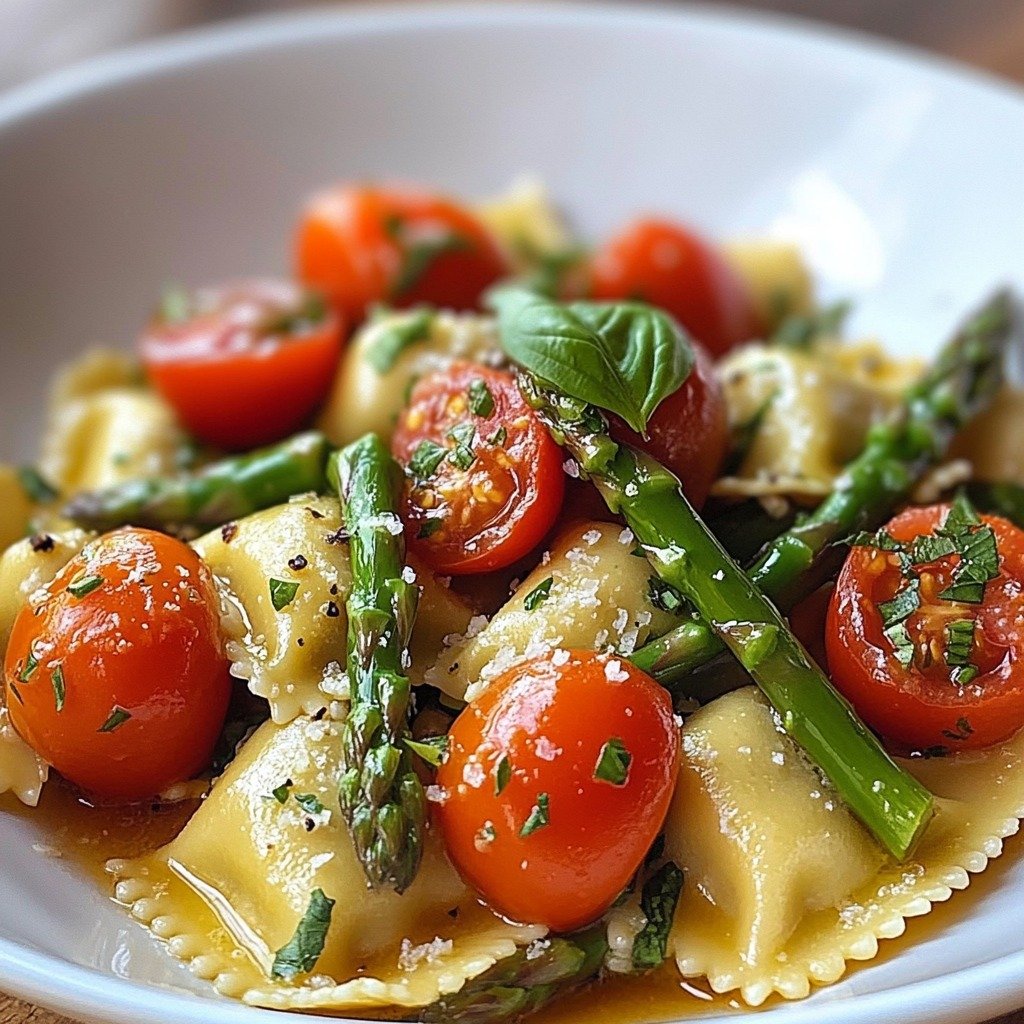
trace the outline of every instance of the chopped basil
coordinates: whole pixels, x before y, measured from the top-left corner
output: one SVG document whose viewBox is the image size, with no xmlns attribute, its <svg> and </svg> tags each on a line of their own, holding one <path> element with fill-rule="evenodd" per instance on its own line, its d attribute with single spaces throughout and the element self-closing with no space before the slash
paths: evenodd
<svg viewBox="0 0 1024 1024">
<path fill-rule="evenodd" d="M 553 577 L 550 576 L 542 581 L 527 594 L 524 599 L 524 607 L 526 611 L 533 611 L 548 599 L 553 582 Z"/>
<path fill-rule="evenodd" d="M 172 325 L 186 322 L 192 315 L 192 299 L 190 293 L 179 285 L 168 285 L 163 288 L 158 311 L 159 318 L 165 325 Z"/>
<path fill-rule="evenodd" d="M 303 332 L 323 321 L 327 312 L 326 303 L 322 295 L 314 291 L 307 291 L 297 305 L 271 313 L 260 321 L 256 329 L 261 336 L 269 337 L 294 334 Z"/>
<path fill-rule="evenodd" d="M 476 378 L 471 383 L 468 389 L 468 399 L 470 411 L 474 414 L 483 418 L 488 418 L 493 414 L 495 407 L 494 398 L 486 382 L 481 378 Z"/>
<path fill-rule="evenodd" d="M 955 741 L 963 741 L 973 734 L 974 730 L 969 721 L 966 717 L 959 717 L 956 722 L 956 730 L 943 730 L 942 735 L 948 739 Z"/>
<path fill-rule="evenodd" d="M 58 665 L 53 670 L 51 674 L 51 682 L 53 690 L 55 703 L 55 708 L 58 713 L 62 711 L 65 703 L 66 693 L 66 686 L 62 666 Z"/>
<path fill-rule="evenodd" d="M 868 547 L 886 551 L 902 551 L 902 544 L 895 540 L 886 530 L 879 530 L 873 533 L 869 532 L 860 532 L 848 537 L 842 542 L 852 547 Z"/>
<path fill-rule="evenodd" d="M 467 470 L 474 464 L 475 456 L 471 447 L 476 435 L 476 427 L 471 423 L 467 422 L 458 425 L 449 430 L 447 436 L 453 441 L 455 446 L 448 454 L 448 460 L 462 470 Z"/>
<path fill-rule="evenodd" d="M 916 537 L 910 548 L 910 556 L 913 563 L 919 565 L 929 564 L 956 552 L 957 548 L 956 542 L 950 537 L 940 534 L 933 534 Z"/>
<path fill-rule="evenodd" d="M 59 496 L 59 491 L 44 478 L 35 467 L 23 466 L 17 470 L 17 476 L 19 483 L 26 495 L 31 501 L 41 504 L 45 504 L 56 500 Z"/>
<path fill-rule="evenodd" d="M 432 767 L 440 767 L 446 759 L 448 751 L 448 738 L 445 734 L 440 736 L 425 738 L 419 741 L 410 739 L 404 741 L 407 747 Z"/>
<path fill-rule="evenodd" d="M 321 888 L 312 891 L 310 902 L 291 939 L 275 955 L 271 972 L 272 977 L 290 980 L 299 974 L 311 972 L 322 952 L 331 921 L 331 916 L 335 901 L 327 897 Z"/>
<path fill-rule="evenodd" d="M 675 614 L 682 610 L 685 605 L 685 600 L 681 593 L 670 584 L 665 582 L 656 576 L 650 576 L 648 582 L 648 591 L 647 596 L 650 603 L 660 610 Z"/>
<path fill-rule="evenodd" d="M 116 704 L 112 709 L 107 719 L 104 723 L 97 731 L 101 733 L 106 733 L 115 731 L 132 717 L 130 712 Z"/>
<path fill-rule="evenodd" d="M 605 743 L 600 752 L 593 776 L 595 780 L 604 781 L 619 787 L 627 783 L 632 756 L 626 748 L 622 740 L 616 737 L 612 737 Z"/>
<path fill-rule="evenodd" d="M 103 584 L 103 578 L 97 575 L 90 575 L 86 576 L 78 575 L 68 584 L 67 589 L 75 598 L 82 598 L 95 590 Z"/>
<path fill-rule="evenodd" d="M 941 599 L 958 602 L 975 604 L 983 602 L 985 587 L 988 581 L 999 575 L 999 559 L 995 534 L 990 526 L 984 525 L 959 536 L 957 549 L 961 559 L 954 570 L 951 584 L 938 595 Z"/>
<path fill-rule="evenodd" d="M 17 676 L 19 682 L 26 683 L 30 681 L 31 677 L 38 667 L 39 663 L 31 647 L 30 647 L 27 654 L 25 662 Z"/>
<path fill-rule="evenodd" d="M 372 343 L 365 352 L 364 359 L 380 374 L 385 374 L 392 369 L 400 356 L 406 349 L 429 337 L 434 318 L 434 311 L 430 309 L 423 309 L 408 314 L 376 329 L 372 338 Z"/>
<path fill-rule="evenodd" d="M 272 795 L 280 804 L 284 805 L 287 801 L 291 787 L 293 786 L 293 782 L 289 779 L 272 790 Z"/>
<path fill-rule="evenodd" d="M 450 462 L 463 471 L 470 469 L 475 461 L 475 456 L 470 448 L 460 445 L 453 448 L 448 457 Z"/>
<path fill-rule="evenodd" d="M 495 795 L 500 795 L 506 788 L 511 778 L 511 765 L 506 755 L 502 755 L 496 766 L 495 773 Z"/>
<path fill-rule="evenodd" d="M 909 667 L 914 658 L 914 647 L 913 642 L 904 623 L 901 621 L 894 624 L 884 631 L 884 634 L 893 646 L 896 659 L 904 668 Z"/>
<path fill-rule="evenodd" d="M 503 447 L 508 437 L 507 429 L 503 426 L 500 426 L 487 440 L 488 445 L 493 446 L 498 446 Z"/>
<path fill-rule="evenodd" d="M 402 263 L 390 289 L 390 298 L 395 299 L 402 297 L 418 283 L 438 257 L 450 253 L 467 251 L 474 248 L 473 243 L 462 235 L 455 232 L 446 232 L 435 237 L 412 241 L 407 243 L 402 254 Z M 400 222 L 395 228 L 393 233 L 401 234 Z"/>
<path fill-rule="evenodd" d="M 294 581 L 288 581 L 273 578 L 269 579 L 269 589 L 272 605 L 276 611 L 281 611 L 293 601 L 299 588 L 299 583 Z"/>
<path fill-rule="evenodd" d="M 632 956 L 634 969 L 644 971 L 659 967 L 665 960 L 669 936 L 683 885 L 683 872 L 671 860 L 662 866 L 643 886 L 640 905 L 647 922 L 634 940 Z"/>
<path fill-rule="evenodd" d="M 429 439 L 423 439 L 413 452 L 409 462 L 409 469 L 414 477 L 419 480 L 429 479 L 435 472 L 448 453 L 444 447 Z"/>
<path fill-rule="evenodd" d="M 768 344 L 796 350 L 807 350 L 821 337 L 834 337 L 840 334 L 851 309 L 851 302 L 841 301 L 808 314 L 794 314 L 787 316 L 769 339 Z"/>
<path fill-rule="evenodd" d="M 417 532 L 417 539 L 426 539 L 432 536 L 441 529 L 443 522 L 442 518 L 434 516 L 423 520 Z"/>
<path fill-rule="evenodd" d="M 890 601 L 883 602 L 878 605 L 878 610 L 882 618 L 884 628 L 886 629 L 903 622 L 920 607 L 920 580 L 915 576 L 906 583 Z"/>
<path fill-rule="evenodd" d="M 316 815 L 322 813 L 325 809 L 320 799 L 314 794 L 295 794 L 295 800 L 303 810 L 310 814 Z"/>
<path fill-rule="evenodd" d="M 967 618 L 953 621 L 946 626 L 946 641 L 945 660 L 947 665 L 961 667 L 970 665 L 975 636 L 975 620 Z"/>
<path fill-rule="evenodd" d="M 539 793 L 529 816 L 519 832 L 520 837 L 527 837 L 550 823 L 549 810 L 549 798 L 547 793 Z"/>
<path fill-rule="evenodd" d="M 966 686 L 976 678 L 979 673 L 979 669 L 973 664 L 955 667 L 951 674 L 951 682 L 958 686 Z"/>
</svg>

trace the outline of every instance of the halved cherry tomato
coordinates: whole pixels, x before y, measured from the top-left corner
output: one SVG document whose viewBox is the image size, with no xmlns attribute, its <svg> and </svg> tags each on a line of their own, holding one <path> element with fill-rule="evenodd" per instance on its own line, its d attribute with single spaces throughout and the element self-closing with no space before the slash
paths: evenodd
<svg viewBox="0 0 1024 1024">
<path fill-rule="evenodd" d="M 341 327 L 336 315 L 325 308 L 322 298 L 289 282 L 249 281 L 173 295 L 139 340 L 140 351 L 150 381 L 173 408 L 186 429 L 201 441 L 224 449 L 243 449 L 280 440 L 303 426 L 329 391 L 341 349 Z"/>
<path fill-rule="evenodd" d="M 305 210 L 297 237 L 297 273 L 300 279 L 327 294 L 349 323 L 361 322 L 371 304 L 384 302 L 400 308 L 423 302 L 455 310 L 477 309 L 484 290 L 508 272 L 508 267 L 493 238 L 479 220 L 462 207 L 442 197 L 418 191 L 386 187 L 345 185 L 314 197 Z"/>
<path fill-rule="evenodd" d="M 221 642 L 217 602 L 210 572 L 191 548 L 171 537 L 148 530 L 124 529 L 107 534 L 87 546 L 17 616 L 5 658 L 6 700 L 13 726 L 43 759 L 91 795 L 108 801 L 129 802 L 154 796 L 172 784 L 190 778 L 207 766 L 224 721 L 232 686 Z"/>
<path fill-rule="evenodd" d="M 644 450 L 672 471 L 682 481 L 684 493 L 698 509 L 702 506 L 727 454 L 729 443 L 727 410 L 723 393 L 712 363 L 703 347 L 695 343 L 695 365 L 679 389 L 661 402 L 648 422 L 648 439 L 633 432 L 619 417 L 611 417 L 612 438 Z"/>
<path fill-rule="evenodd" d="M 758 336 L 760 329 L 753 302 L 742 281 L 713 247 L 687 228 L 669 221 L 650 218 L 634 221 L 606 242 L 594 255 L 591 269 L 594 298 L 603 299 L 641 299 L 669 312 L 718 359 L 737 344 Z"/>
<path fill-rule="evenodd" d="M 450 368 L 423 378 L 414 388 L 392 438 L 392 453 L 408 470 L 403 515 L 411 547 L 437 571 L 449 574 L 468 574 L 492 571 L 512 564 L 540 542 L 559 513 L 564 492 L 563 454 L 524 399 L 510 373 L 467 363 L 456 363 Z"/>
<path fill-rule="evenodd" d="M 905 634 L 898 628 L 886 635 L 880 606 L 909 584 L 896 553 L 859 546 L 849 554 L 830 604 L 826 636 L 828 662 L 834 682 L 868 724 L 885 737 L 912 750 L 980 748 L 1007 738 L 1024 724 L 1024 533 L 1005 519 L 984 515 L 981 521 L 993 530 L 998 552 L 998 575 L 986 583 L 981 603 L 948 600 L 939 596 L 950 584 L 961 556 L 953 553 L 912 569 L 919 578 L 920 605 L 903 622 Z M 895 541 L 908 546 L 915 538 L 932 536 L 947 521 L 949 505 L 910 508 L 893 519 L 885 530 Z M 964 645 L 955 658 L 950 643 L 954 623 L 968 623 Z"/>
<path fill-rule="evenodd" d="M 589 924 L 609 908 L 641 864 L 664 822 L 679 769 L 679 733 L 667 692 L 629 662 L 588 651 L 556 651 L 506 671 L 460 714 L 450 732 L 448 753 L 436 776 L 442 801 L 435 805 L 449 854 L 459 872 L 493 908 L 511 919 L 545 925 L 564 933 Z"/>
</svg>

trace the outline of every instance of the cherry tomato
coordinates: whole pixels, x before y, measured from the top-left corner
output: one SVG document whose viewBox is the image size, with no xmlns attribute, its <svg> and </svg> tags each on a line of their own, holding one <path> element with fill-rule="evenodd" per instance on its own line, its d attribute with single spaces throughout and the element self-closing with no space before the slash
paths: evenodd
<svg viewBox="0 0 1024 1024">
<path fill-rule="evenodd" d="M 360 322 L 372 304 L 383 302 L 400 307 L 424 303 L 458 310 L 477 309 L 483 291 L 510 271 L 490 233 L 471 213 L 445 198 L 418 191 L 371 186 L 345 185 L 315 197 L 305 210 L 297 237 L 297 273 L 301 280 L 326 292 L 348 322 Z"/>
<path fill-rule="evenodd" d="M 912 569 L 919 577 L 919 606 L 902 622 L 906 632 L 885 633 L 881 605 L 908 585 L 897 554 L 869 547 L 855 547 L 848 556 L 829 607 L 826 637 L 828 663 L 834 682 L 868 724 L 885 737 L 912 750 L 980 748 L 1007 738 L 1024 724 L 1024 533 L 1005 519 L 987 515 L 980 518 L 994 533 L 998 554 L 998 575 L 986 583 L 980 604 L 946 599 L 939 595 L 950 583 L 961 556 L 953 553 Z M 895 541 L 908 545 L 916 538 L 933 536 L 948 518 L 949 505 L 910 508 L 893 519 L 885 530 Z M 960 659 L 954 656 L 950 628 L 954 622 L 968 624 Z M 969 666 L 954 664 L 967 659 Z"/>
<path fill-rule="evenodd" d="M 513 920 L 542 924 L 563 933 L 589 924 L 609 908 L 641 864 L 664 823 L 679 769 L 679 732 L 666 691 L 630 663 L 587 651 L 556 651 L 508 670 L 461 713 L 450 731 L 447 757 L 436 774 L 442 800 L 436 807 L 449 855 L 460 873 L 494 909 Z"/>
<path fill-rule="evenodd" d="M 162 311 L 140 337 L 140 350 L 149 380 L 173 408 L 185 428 L 201 441 L 224 449 L 243 449 L 280 440 L 302 427 L 329 391 L 341 349 L 341 328 L 336 314 L 326 310 L 321 299 L 289 282 L 248 281 L 166 297 Z"/>
<path fill-rule="evenodd" d="M 681 225 L 659 219 L 640 219 L 628 225 L 595 253 L 591 267 L 593 294 L 598 299 L 640 299 L 668 311 L 717 358 L 738 344 L 758 336 L 760 329 L 752 299 L 741 280 L 712 246 Z"/>
<path fill-rule="evenodd" d="M 670 469 L 682 481 L 684 493 L 698 509 L 702 506 L 721 468 L 729 447 L 727 408 L 721 387 L 710 359 L 701 345 L 695 344 L 695 363 L 689 375 L 678 390 L 661 402 L 648 422 L 648 439 L 642 438 L 617 417 L 611 417 L 611 433 L 615 439 L 642 449 Z"/>
<path fill-rule="evenodd" d="M 437 571 L 449 574 L 483 573 L 510 565 L 541 542 L 561 508 L 565 481 L 561 451 L 523 398 L 511 373 L 459 362 L 448 369 L 423 378 L 413 390 L 393 436 L 392 453 L 408 470 L 403 515 L 411 547 Z"/>
<path fill-rule="evenodd" d="M 217 602 L 210 572 L 190 547 L 165 535 L 142 529 L 123 529 L 107 534 L 87 546 L 17 616 L 5 658 L 6 697 L 12 724 L 40 756 L 83 790 L 106 801 L 129 802 L 154 796 L 172 784 L 190 778 L 206 766 L 223 725 L 231 689 L 228 664 L 221 647 Z"/>
</svg>

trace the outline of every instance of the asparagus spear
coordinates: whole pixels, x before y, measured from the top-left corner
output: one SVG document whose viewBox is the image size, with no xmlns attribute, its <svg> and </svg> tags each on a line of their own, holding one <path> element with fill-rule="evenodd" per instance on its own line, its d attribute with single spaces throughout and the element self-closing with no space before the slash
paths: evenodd
<svg viewBox="0 0 1024 1024">
<path fill-rule="evenodd" d="M 1011 295 L 1004 291 L 997 293 L 959 329 L 933 365 L 909 391 L 896 415 L 870 432 L 864 452 L 848 466 L 829 497 L 809 516 L 766 545 L 749 574 L 756 585 L 786 611 L 832 576 L 842 552 L 835 543 L 860 530 L 877 528 L 907 496 L 922 472 L 944 454 L 956 432 L 990 403 L 1001 383 L 1004 350 L 1016 327 Z M 721 639 L 705 624 L 688 622 L 637 651 L 631 660 L 666 685 L 673 684 L 724 649 Z"/>
<path fill-rule="evenodd" d="M 418 1019 L 426 1024 L 509 1024 L 541 1008 L 557 997 L 592 980 L 597 976 L 608 948 L 603 926 L 597 926 L 574 936 L 552 938 L 521 949 L 511 956 L 502 960 L 452 995 L 443 997 L 420 1012 Z"/>
<path fill-rule="evenodd" d="M 404 673 L 408 666 L 408 646 L 418 602 L 418 589 L 405 577 L 403 529 L 396 513 L 400 472 L 380 438 L 370 433 L 333 456 L 327 471 L 340 496 L 348 534 L 353 584 L 346 606 L 348 618 L 347 665 L 352 700 L 342 735 L 340 805 L 370 887 L 391 887 L 400 893 L 412 882 L 420 864 L 426 813 L 425 791 L 414 770 L 404 740 L 409 737 L 410 682 Z"/>
<path fill-rule="evenodd" d="M 105 530 L 128 524 L 163 529 L 185 526 L 212 527 L 284 501 L 294 494 L 323 490 L 326 482 L 325 472 L 329 449 L 328 441 L 320 433 L 310 432 L 297 435 L 279 444 L 212 463 L 195 471 L 174 476 L 134 480 L 108 488 L 76 495 L 64 508 L 64 515 L 86 528 Z"/>
<path fill-rule="evenodd" d="M 777 609 L 729 556 L 699 518 L 683 494 L 677 479 L 659 463 L 637 450 L 611 440 L 604 416 L 595 408 L 552 389 L 528 374 L 520 373 L 520 389 L 551 431 L 597 486 L 610 510 L 624 517 L 660 577 L 685 595 L 700 614 L 711 638 L 728 647 L 761 688 L 778 713 L 782 725 L 832 783 L 841 797 L 888 851 L 901 860 L 909 853 L 933 813 L 933 796 L 893 762 L 795 638 Z"/>
</svg>

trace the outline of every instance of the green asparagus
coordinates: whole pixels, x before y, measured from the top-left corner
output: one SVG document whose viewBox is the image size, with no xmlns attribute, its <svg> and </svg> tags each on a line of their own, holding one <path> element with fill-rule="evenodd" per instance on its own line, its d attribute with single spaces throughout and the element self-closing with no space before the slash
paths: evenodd
<svg viewBox="0 0 1024 1024">
<path fill-rule="evenodd" d="M 959 329 L 921 380 L 910 389 L 895 416 L 871 430 L 863 453 L 843 472 L 830 496 L 809 516 L 765 546 L 750 573 L 753 582 L 785 611 L 830 578 L 843 551 L 835 544 L 855 532 L 877 528 L 907 496 L 923 472 L 944 454 L 956 432 L 990 403 L 1002 381 L 1003 353 L 1017 326 L 1010 294 L 1000 291 Z M 706 623 L 689 621 L 633 654 L 632 661 L 666 685 L 677 684 L 683 677 L 724 650 L 724 643 Z"/>
<path fill-rule="evenodd" d="M 831 782 L 843 800 L 891 854 L 902 860 L 911 850 L 933 813 L 933 796 L 892 761 L 796 639 L 773 604 L 728 555 L 687 502 L 676 477 L 649 456 L 611 439 L 603 413 L 546 385 L 527 373 L 520 373 L 520 389 L 552 433 L 596 485 L 610 510 L 624 517 L 659 576 L 686 596 L 700 615 L 710 638 L 729 648 L 776 708 L 781 724 Z"/>
<path fill-rule="evenodd" d="M 608 948 L 603 925 L 569 937 L 558 937 L 542 941 L 521 949 L 471 981 L 457 993 L 443 997 L 419 1013 L 417 1019 L 425 1024 L 509 1024 L 541 1008 L 557 997 L 592 980 L 597 976 Z"/>
<path fill-rule="evenodd" d="M 194 471 L 173 476 L 133 480 L 104 489 L 80 494 L 69 501 L 63 510 L 63 514 L 85 528 L 107 530 L 128 524 L 166 530 L 188 526 L 213 527 L 284 501 L 295 494 L 324 490 L 326 483 L 325 470 L 330 449 L 326 438 L 314 431 L 297 435 L 279 444 L 215 462 Z"/>
<path fill-rule="evenodd" d="M 340 806 L 369 885 L 374 888 L 391 887 L 401 894 L 413 880 L 421 860 L 427 801 L 405 742 L 409 737 L 410 682 L 404 673 L 408 666 L 408 646 L 417 609 L 418 591 L 405 569 L 403 529 L 396 513 L 401 472 L 379 437 L 370 433 L 333 456 L 327 473 L 339 494 L 348 533 L 353 585 L 346 605 L 348 617 L 347 666 L 352 701 L 342 734 Z"/>
</svg>

